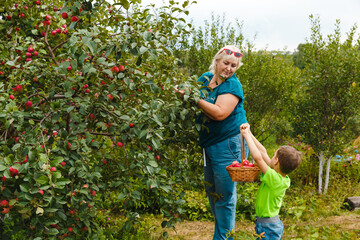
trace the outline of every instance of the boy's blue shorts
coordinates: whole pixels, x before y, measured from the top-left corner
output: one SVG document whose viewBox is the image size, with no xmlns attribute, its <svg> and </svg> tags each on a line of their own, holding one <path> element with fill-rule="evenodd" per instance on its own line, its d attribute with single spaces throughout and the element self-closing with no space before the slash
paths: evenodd
<svg viewBox="0 0 360 240">
<path fill-rule="evenodd" d="M 263 237 L 258 237 L 255 239 L 268 240 L 281 240 L 283 235 L 284 228 L 283 224 L 279 218 L 279 216 L 274 216 L 276 217 L 268 218 L 256 218 L 256 222 L 255 229 L 256 234 L 261 236 Z"/>
</svg>

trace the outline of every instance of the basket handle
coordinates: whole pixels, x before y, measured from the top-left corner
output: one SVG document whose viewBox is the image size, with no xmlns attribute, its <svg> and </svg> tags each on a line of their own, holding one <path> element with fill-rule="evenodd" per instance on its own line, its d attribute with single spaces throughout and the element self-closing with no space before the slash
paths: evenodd
<svg viewBox="0 0 360 240">
<path fill-rule="evenodd" d="M 243 166 L 243 160 L 245 160 L 245 156 L 244 141 L 244 137 L 241 131 L 241 163 Z"/>
</svg>

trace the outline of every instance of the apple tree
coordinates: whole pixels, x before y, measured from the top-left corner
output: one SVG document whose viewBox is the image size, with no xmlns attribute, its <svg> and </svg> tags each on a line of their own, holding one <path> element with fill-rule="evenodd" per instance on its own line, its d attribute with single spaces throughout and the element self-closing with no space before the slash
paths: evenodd
<svg viewBox="0 0 360 240">
<path fill-rule="evenodd" d="M 140 201 L 151 198 L 158 211 L 170 220 L 162 222 L 164 227 L 172 227 L 177 220 L 177 213 L 181 213 L 181 201 L 173 186 L 180 180 L 171 169 L 174 164 L 178 165 L 182 153 L 176 154 L 171 150 L 194 145 L 195 138 L 192 119 L 196 109 L 173 93 L 173 86 L 182 84 L 189 88 L 193 87 L 193 79 L 185 79 L 177 70 L 177 60 L 172 53 L 172 48 L 187 26 L 184 20 L 173 15 L 185 13 L 190 2 L 186 1 L 180 6 L 174 2 L 152 13 L 150 7 L 142 7 L 139 0 L 103 1 L 51 0 L 8 0 L 0 8 L 1 23 L 0 48 L 0 136 L 0 177 L 2 177 L 0 197 L 0 220 L 1 236 L 17 235 L 22 238 L 37 239 L 74 238 L 96 236 L 101 230 L 94 221 L 96 203 L 105 195 L 107 190 L 118 189 L 120 199 L 129 205 L 129 219 L 139 214 Z M 189 98 L 189 90 L 184 98 Z M 191 93 L 196 98 L 196 90 Z"/>
</svg>

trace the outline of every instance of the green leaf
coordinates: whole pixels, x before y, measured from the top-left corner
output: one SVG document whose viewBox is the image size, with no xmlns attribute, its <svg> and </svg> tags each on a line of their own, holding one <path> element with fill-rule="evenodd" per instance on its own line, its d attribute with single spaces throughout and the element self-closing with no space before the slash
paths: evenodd
<svg viewBox="0 0 360 240">
<path fill-rule="evenodd" d="M 7 167 L 1 164 L 0 165 L 0 171 L 3 171 L 7 169 Z"/>
<path fill-rule="evenodd" d="M 159 147 L 159 143 L 157 139 L 153 138 L 151 139 L 153 140 L 151 140 L 155 149 L 157 149 Z"/>
<path fill-rule="evenodd" d="M 48 159 L 46 154 L 42 153 L 39 155 L 39 159 L 41 162 L 45 162 L 46 163 Z"/>
<path fill-rule="evenodd" d="M 108 65 L 105 58 L 103 57 L 101 57 L 97 59 L 96 62 L 98 64 Z"/>
<path fill-rule="evenodd" d="M 59 165 L 60 163 L 64 161 L 64 158 L 59 156 L 57 157 L 52 161 L 51 162 L 51 166 L 55 166 L 55 167 Z"/>
<path fill-rule="evenodd" d="M 63 185 L 61 186 L 63 186 L 72 182 L 68 179 L 64 178 L 61 178 L 57 180 L 55 184 L 59 186 Z"/>
<path fill-rule="evenodd" d="M 56 208 L 48 208 L 44 210 L 47 211 L 45 212 L 52 213 L 57 212 L 59 210 Z"/>
<path fill-rule="evenodd" d="M 151 161 L 150 160 L 148 164 L 153 167 L 155 168 L 158 167 L 158 163 L 156 161 L 152 160 Z"/>
<path fill-rule="evenodd" d="M 50 228 L 47 232 L 48 235 L 56 235 L 60 232 L 55 228 Z"/>
<path fill-rule="evenodd" d="M 70 112 L 76 107 L 72 106 L 69 106 L 71 107 L 68 107 L 66 111 L 69 113 Z"/>
<path fill-rule="evenodd" d="M 148 48 L 147 48 L 143 46 L 141 46 L 140 49 L 140 53 L 141 55 L 147 51 L 148 51 Z"/>
<path fill-rule="evenodd" d="M 171 187 L 166 185 L 167 186 L 160 186 L 160 188 L 164 190 L 164 191 L 168 193 L 169 192 L 171 191 Z"/>
<path fill-rule="evenodd" d="M 113 72 L 112 74 L 111 70 L 107 69 L 104 69 L 103 72 L 107 74 L 112 78 L 113 78 Z"/>
<path fill-rule="evenodd" d="M 129 1 L 125 0 L 120 0 L 120 5 L 122 5 L 127 11 L 129 9 L 130 5 Z"/>
<path fill-rule="evenodd" d="M 127 195 L 123 193 L 120 193 L 117 198 L 121 200 L 125 198 Z"/>
<path fill-rule="evenodd" d="M 153 115 L 153 118 L 156 123 L 160 126 L 162 126 L 163 125 L 157 116 L 158 115 Z"/>
<path fill-rule="evenodd" d="M 67 220 L 67 216 L 61 211 L 57 211 L 57 215 L 63 220 L 66 221 Z"/>
<path fill-rule="evenodd" d="M 20 184 L 20 188 L 22 192 L 28 192 L 30 187 L 29 188 L 29 184 Z"/>
<path fill-rule="evenodd" d="M 39 184 L 44 185 L 48 183 L 49 182 L 49 178 L 47 176 L 43 175 L 36 179 L 36 180 Z"/>
<path fill-rule="evenodd" d="M 72 22 L 69 27 L 69 30 L 73 30 L 75 27 L 77 23 L 78 22 Z"/>
<path fill-rule="evenodd" d="M 17 144 L 16 144 L 12 147 L 12 151 L 16 152 L 15 151 L 22 145 L 19 143 Z"/>
<path fill-rule="evenodd" d="M 111 46 L 105 54 L 105 57 L 107 57 L 114 51 L 115 47 L 116 46 L 112 46 L 112 48 Z"/>
</svg>

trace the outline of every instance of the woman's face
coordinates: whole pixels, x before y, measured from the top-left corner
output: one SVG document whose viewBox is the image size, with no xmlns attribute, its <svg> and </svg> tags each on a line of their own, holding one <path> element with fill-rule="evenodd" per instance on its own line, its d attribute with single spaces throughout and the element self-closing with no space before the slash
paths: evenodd
<svg viewBox="0 0 360 240">
<path fill-rule="evenodd" d="M 236 69 L 237 65 L 237 60 L 233 58 L 228 58 L 224 59 L 221 59 L 217 60 L 216 69 L 216 74 L 221 75 L 226 78 L 226 79 L 231 77 L 234 73 Z"/>
</svg>

